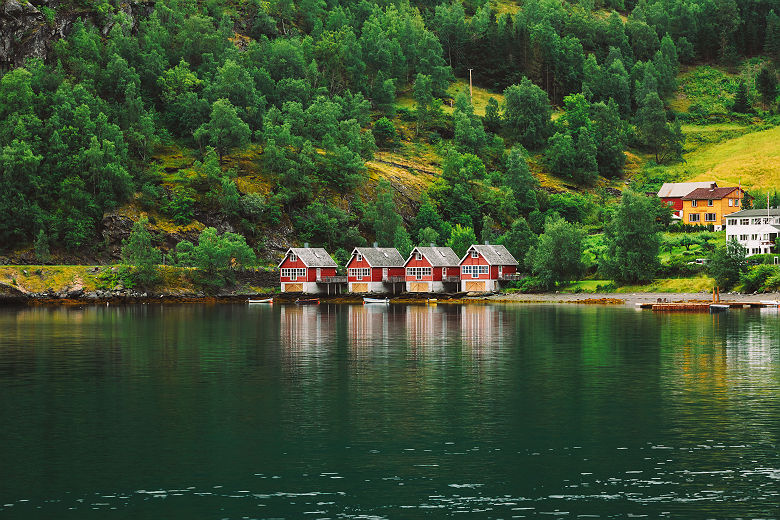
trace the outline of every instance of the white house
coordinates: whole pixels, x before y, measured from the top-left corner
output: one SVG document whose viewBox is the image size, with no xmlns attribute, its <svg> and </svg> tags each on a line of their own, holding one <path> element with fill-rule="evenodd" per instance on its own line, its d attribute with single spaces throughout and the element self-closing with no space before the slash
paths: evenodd
<svg viewBox="0 0 780 520">
<path fill-rule="evenodd" d="M 774 208 L 768 210 L 764 209 L 745 210 L 729 214 L 726 219 L 726 228 L 727 240 L 734 238 L 743 246 L 747 248 L 748 255 L 772 253 L 775 245 L 775 241 L 780 233 L 780 209 Z"/>
</svg>

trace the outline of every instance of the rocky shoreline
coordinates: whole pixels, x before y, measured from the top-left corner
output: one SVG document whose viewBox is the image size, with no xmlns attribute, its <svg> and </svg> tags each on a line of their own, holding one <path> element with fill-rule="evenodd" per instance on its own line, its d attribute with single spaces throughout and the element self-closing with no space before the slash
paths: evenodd
<svg viewBox="0 0 780 520">
<path fill-rule="evenodd" d="M 0 288 L 0 304 L 33 305 L 118 305 L 160 303 L 169 304 L 181 304 L 204 303 L 208 304 L 231 303 L 245 303 L 247 299 L 273 297 L 277 303 L 293 303 L 300 295 L 272 293 L 249 293 L 237 291 L 227 291 L 210 294 L 203 292 L 169 293 L 158 293 L 129 290 L 123 291 L 85 291 L 79 288 L 35 293 L 23 293 L 9 294 Z M 423 303 L 429 298 L 437 298 L 439 304 L 519 303 L 524 304 L 579 304 L 602 305 L 634 305 L 644 303 L 712 302 L 712 296 L 707 293 L 547 293 L 529 294 L 511 293 L 487 295 L 438 295 L 404 294 L 391 298 L 391 303 Z M 729 293 L 721 295 L 721 302 L 746 303 L 780 299 L 780 293 L 750 294 Z M 334 304 L 362 304 L 362 296 L 358 295 L 319 296 L 321 303 Z"/>
</svg>

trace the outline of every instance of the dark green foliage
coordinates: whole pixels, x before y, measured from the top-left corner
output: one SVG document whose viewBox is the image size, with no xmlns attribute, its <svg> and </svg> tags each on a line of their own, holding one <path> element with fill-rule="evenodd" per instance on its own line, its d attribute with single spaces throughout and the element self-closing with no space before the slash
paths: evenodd
<svg viewBox="0 0 780 520">
<path fill-rule="evenodd" d="M 230 149 L 245 145 L 248 141 L 250 134 L 249 126 L 238 117 L 236 109 L 227 99 L 222 98 L 215 101 L 212 107 L 210 120 L 202 125 L 194 132 L 193 136 L 196 141 L 202 144 L 208 143 L 216 149 L 221 162 L 223 157 Z"/>
<path fill-rule="evenodd" d="M 504 91 L 505 103 L 503 118 L 504 127 L 508 135 L 527 148 L 537 148 L 541 146 L 550 134 L 552 110 L 546 93 L 527 78 L 523 78 L 520 84 L 510 86 Z"/>
<path fill-rule="evenodd" d="M 528 223 L 524 218 L 521 217 L 513 222 L 509 230 L 498 238 L 498 243 L 504 245 L 508 250 L 521 264 L 531 248 L 536 244 L 536 236 L 532 231 Z"/>
<path fill-rule="evenodd" d="M 397 228 L 403 227 L 403 222 L 400 216 L 395 209 L 395 204 L 393 200 L 393 191 L 389 182 L 383 179 L 380 182 L 377 188 L 377 198 L 375 203 L 369 206 L 366 217 L 372 224 L 379 247 L 394 247 Z"/>
<path fill-rule="evenodd" d="M 777 282 L 773 285 L 777 286 L 780 281 L 780 267 L 775 265 L 761 264 L 743 270 L 741 279 L 742 285 L 742 291 L 746 293 L 754 293 L 765 289 L 765 286 L 771 278 Z M 736 259 L 740 258 L 737 252 Z"/>
<path fill-rule="evenodd" d="M 453 115 L 454 137 L 455 142 L 461 150 L 477 154 L 486 146 L 486 136 L 482 121 L 480 118 L 473 113 L 473 107 L 465 93 L 461 93 L 456 97 L 455 107 Z"/>
<path fill-rule="evenodd" d="M 48 263 L 51 257 L 50 253 L 49 240 L 47 235 L 43 229 L 41 229 L 36 237 L 34 244 L 34 250 L 37 261 L 43 264 Z"/>
<path fill-rule="evenodd" d="M 446 242 L 446 246 L 452 248 L 453 250 L 459 258 L 464 256 L 469 247 L 477 243 L 477 237 L 472 227 L 468 226 L 461 226 L 460 224 L 456 224 L 451 233 L 450 237 Z"/>
<path fill-rule="evenodd" d="M 527 165 L 526 152 L 523 148 L 515 145 L 507 156 L 504 181 L 506 186 L 511 189 L 515 199 L 518 211 L 526 215 L 538 207 L 535 190 L 538 185 L 538 181 L 530 172 Z"/>
<path fill-rule="evenodd" d="M 658 268 L 658 255 L 660 244 L 660 238 L 651 199 L 642 195 L 626 191 L 623 195 L 620 205 L 605 230 L 606 252 L 600 263 L 599 268 L 606 276 L 622 283 L 638 283 L 652 280 Z"/>
<path fill-rule="evenodd" d="M 180 265 L 192 266 L 198 268 L 202 274 L 199 280 L 203 284 L 220 286 L 232 281 L 232 272 L 242 267 L 252 265 L 257 261 L 255 255 L 243 236 L 228 232 L 219 235 L 215 228 L 207 227 L 201 233 L 198 239 L 198 244 L 194 246 L 188 241 L 178 242 L 176 249 L 176 257 Z"/>
<path fill-rule="evenodd" d="M 728 290 L 738 283 L 740 279 L 747 271 L 748 267 L 748 263 L 746 258 L 747 250 L 733 238 L 724 246 L 719 247 L 712 256 L 708 268 L 710 275 L 716 280 L 716 284 L 723 290 Z"/>
<path fill-rule="evenodd" d="M 576 278 L 583 270 L 584 266 L 582 260 L 584 233 L 575 225 L 569 223 L 559 216 L 554 216 L 546 219 L 544 226 L 544 233 L 540 235 L 535 245 L 530 248 L 526 257 L 526 263 L 543 288 L 548 290 L 553 288 L 558 284 Z"/>
<path fill-rule="evenodd" d="M 732 111 L 739 113 L 747 113 L 751 111 L 751 106 L 748 95 L 748 88 L 745 82 L 741 81 L 738 86 L 737 90 L 732 107 Z"/>
<path fill-rule="evenodd" d="M 770 105 L 774 102 L 778 92 L 778 84 L 777 75 L 774 69 L 768 66 L 761 67 L 761 69 L 756 79 L 756 87 L 762 98 L 762 101 L 765 107 Z"/>
<path fill-rule="evenodd" d="M 143 217 L 133 224 L 132 232 L 127 240 L 123 241 L 122 254 L 122 262 L 132 267 L 132 277 L 136 284 L 145 287 L 153 285 L 159 280 L 158 266 L 161 260 L 161 252 L 152 245 L 152 237 L 147 228 L 149 223 L 147 217 Z"/>
<path fill-rule="evenodd" d="M 640 137 L 651 152 L 655 154 L 656 162 L 662 162 L 666 160 L 680 158 L 682 151 L 683 137 L 680 128 L 679 122 L 668 123 L 663 105 L 657 93 L 651 92 L 645 98 L 636 116 L 636 126 Z"/>
<path fill-rule="evenodd" d="M 395 125 L 386 117 L 382 117 L 373 124 L 373 133 L 377 146 L 381 148 L 390 148 L 394 146 L 396 142 L 397 136 Z"/>
</svg>

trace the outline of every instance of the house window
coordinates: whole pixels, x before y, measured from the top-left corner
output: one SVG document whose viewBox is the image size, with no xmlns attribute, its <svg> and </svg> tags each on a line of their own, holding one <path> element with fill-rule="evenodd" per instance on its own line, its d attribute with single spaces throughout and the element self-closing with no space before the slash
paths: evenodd
<svg viewBox="0 0 780 520">
<path fill-rule="evenodd" d="M 422 258 L 422 256 L 420 252 L 415 252 L 415 259 L 417 260 L 421 260 Z"/>
<path fill-rule="evenodd" d="M 357 253 L 356 257 L 356 261 L 358 261 L 359 262 L 363 260 L 363 258 L 362 254 L 358 253 Z"/>
<path fill-rule="evenodd" d="M 408 277 L 412 277 L 420 281 L 424 276 L 431 276 L 432 272 L 432 267 L 410 267 L 406 269 L 406 273 Z"/>
<path fill-rule="evenodd" d="M 297 255 L 294 253 L 290 253 L 289 257 L 290 261 L 294 262 L 297 261 Z"/>
<path fill-rule="evenodd" d="M 349 268 L 349 276 L 355 278 L 359 280 L 364 278 L 368 278 L 370 276 L 370 272 L 369 268 Z"/>
<path fill-rule="evenodd" d="M 480 274 L 486 274 L 490 271 L 488 266 L 472 265 L 465 265 L 461 267 L 463 275 L 471 274 L 473 278 L 478 278 Z"/>
<path fill-rule="evenodd" d="M 691 206 L 693 207 L 697 207 L 697 200 L 692 200 L 691 202 Z"/>
<path fill-rule="evenodd" d="M 747 241 L 748 239 L 748 235 L 746 234 L 741 234 L 743 235 L 739 235 L 739 240 L 742 241 Z"/>
<path fill-rule="evenodd" d="M 713 206 L 714 205 L 714 201 L 710 199 L 707 201 L 707 205 L 709 206 Z"/>
<path fill-rule="evenodd" d="M 750 219 L 746 218 L 742 218 L 741 220 L 740 218 L 740 225 L 749 225 L 750 223 Z"/>
<path fill-rule="evenodd" d="M 728 219 L 728 225 L 736 225 L 737 221 L 737 219 Z"/>
<path fill-rule="evenodd" d="M 478 258 L 479 256 L 478 252 L 476 250 L 472 250 L 471 253 L 471 258 Z"/>
<path fill-rule="evenodd" d="M 699 222 L 700 220 L 700 214 L 689 214 L 689 222 Z"/>
<path fill-rule="evenodd" d="M 281 276 L 289 279 L 295 281 L 299 275 L 300 276 L 305 277 L 306 273 L 306 268 L 282 268 L 281 271 Z"/>
<path fill-rule="evenodd" d="M 705 221 L 708 222 L 714 222 L 716 219 L 716 214 L 714 213 L 706 213 L 705 216 Z"/>
<path fill-rule="evenodd" d="M 752 220 L 752 224 L 755 225 L 760 225 L 761 223 L 761 218 L 753 218 Z"/>
<path fill-rule="evenodd" d="M 729 206 L 732 207 L 734 206 L 734 199 L 728 199 L 729 203 Z"/>
<path fill-rule="evenodd" d="M 754 240 L 758 240 L 758 234 L 752 234 L 751 236 L 751 240 L 756 241 Z"/>
</svg>

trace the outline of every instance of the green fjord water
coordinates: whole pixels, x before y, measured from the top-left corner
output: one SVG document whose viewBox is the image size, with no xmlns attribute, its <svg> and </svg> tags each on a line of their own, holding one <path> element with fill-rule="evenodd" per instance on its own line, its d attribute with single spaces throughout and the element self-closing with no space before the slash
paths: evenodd
<svg viewBox="0 0 780 520">
<path fill-rule="evenodd" d="M 339 306 L 145 306 L 0 309 L 0 518 L 114 519 L 369 518 L 537 518 L 547 514 L 567 518 L 625 518 L 641 514 L 651 518 L 764 518 L 780 516 L 780 315 L 746 310 L 720 314 L 658 314 L 626 308 L 566 306 Z"/>
</svg>

